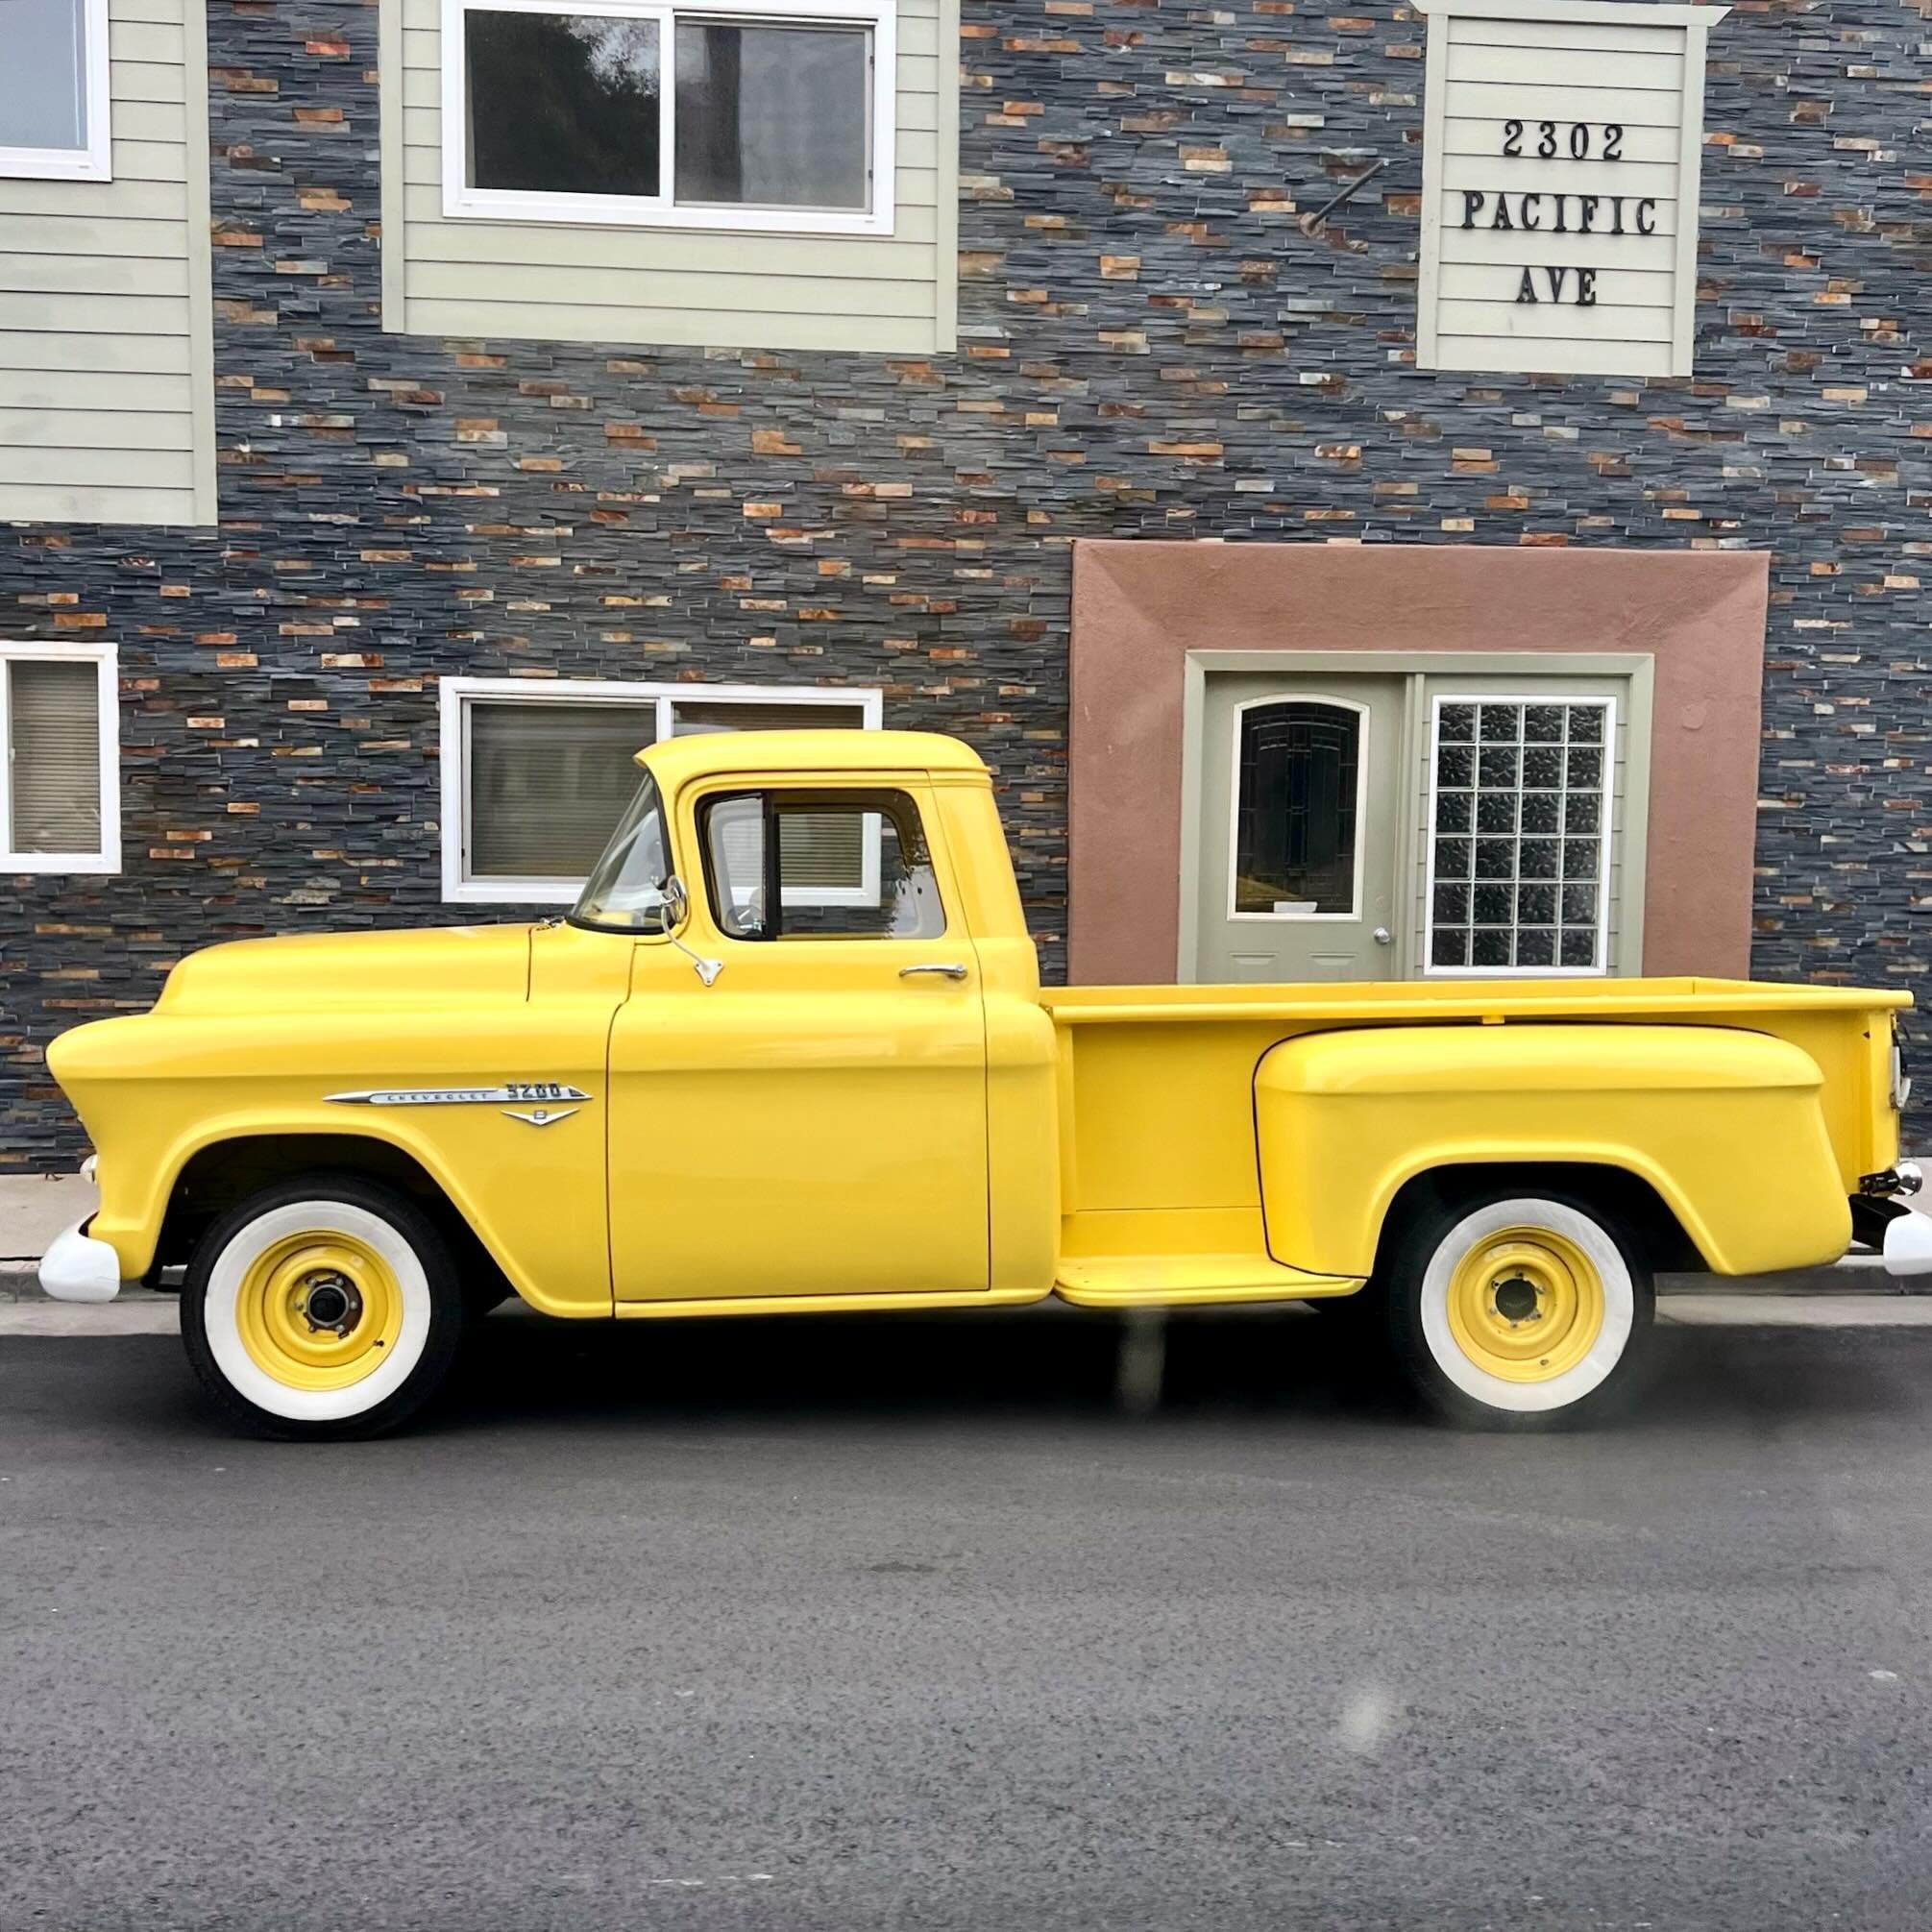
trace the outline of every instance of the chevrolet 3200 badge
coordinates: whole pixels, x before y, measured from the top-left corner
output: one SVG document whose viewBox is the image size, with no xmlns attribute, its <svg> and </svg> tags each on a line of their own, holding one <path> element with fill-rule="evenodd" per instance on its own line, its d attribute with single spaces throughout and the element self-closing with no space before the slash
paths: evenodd
<svg viewBox="0 0 1932 1932">
<path fill-rule="evenodd" d="M 1905 1085 L 1893 993 L 1681 978 L 1042 990 L 984 765 L 959 743 L 919 734 L 803 732 L 678 738 L 640 753 L 641 790 L 566 920 L 215 946 L 178 965 L 152 1013 L 86 1025 L 58 1039 L 48 1059 L 96 1145 L 100 1211 L 53 1243 L 41 1268 L 50 1294 L 94 1302 L 179 1266 L 187 1354 L 235 1425 L 285 1438 L 372 1435 L 403 1424 L 444 1381 L 466 1323 L 511 1291 L 547 1315 L 585 1319 L 1014 1306 L 1053 1296 L 1097 1309 L 1302 1300 L 1346 1309 L 1438 1408 L 1464 1422 L 1523 1428 L 1589 1412 L 1631 1382 L 1651 1317 L 1654 1268 L 1746 1274 L 1833 1260 L 1856 1232 L 1902 1274 L 1932 1269 L 1932 1224 L 1901 1204 L 1920 1177 L 1896 1159 Z"/>
</svg>

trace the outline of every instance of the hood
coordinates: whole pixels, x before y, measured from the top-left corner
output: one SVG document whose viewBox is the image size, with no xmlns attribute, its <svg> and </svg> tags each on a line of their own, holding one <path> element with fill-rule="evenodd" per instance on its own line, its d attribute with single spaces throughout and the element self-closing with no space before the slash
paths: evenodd
<svg viewBox="0 0 1932 1932">
<path fill-rule="evenodd" d="M 192 954 L 172 969 L 155 1011 L 167 1014 L 232 1015 L 245 1011 L 443 1004 L 479 998 L 521 1002 L 527 996 L 530 923 L 417 929 L 337 935 L 289 936 L 225 943 Z"/>
</svg>

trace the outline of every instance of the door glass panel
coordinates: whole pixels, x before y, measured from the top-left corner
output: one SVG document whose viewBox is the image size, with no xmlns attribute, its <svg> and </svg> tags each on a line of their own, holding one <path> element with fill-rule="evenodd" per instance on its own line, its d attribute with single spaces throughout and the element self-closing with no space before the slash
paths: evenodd
<svg viewBox="0 0 1932 1932">
<path fill-rule="evenodd" d="M 1357 836 L 1363 715 L 1351 708 L 1306 699 L 1249 705 L 1238 716 L 1233 910 L 1237 915 L 1300 917 L 1356 914 Z"/>
<path fill-rule="evenodd" d="M 1603 927 L 1608 867 L 1609 755 L 1615 719 L 1610 699 L 1550 700 L 1439 698 L 1434 707 L 1432 837 L 1431 846 L 1429 965 L 1434 970 L 1602 972 L 1607 969 Z"/>
</svg>

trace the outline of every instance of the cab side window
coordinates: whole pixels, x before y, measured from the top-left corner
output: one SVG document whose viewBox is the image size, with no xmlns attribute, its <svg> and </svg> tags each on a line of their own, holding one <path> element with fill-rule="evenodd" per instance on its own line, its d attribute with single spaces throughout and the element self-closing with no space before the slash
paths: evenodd
<svg viewBox="0 0 1932 1932">
<path fill-rule="evenodd" d="M 703 800 L 697 815 L 710 907 L 719 931 L 736 940 L 933 939 L 945 933 L 945 917 L 917 804 L 907 794 L 890 791 L 772 791 L 724 793 Z"/>
</svg>

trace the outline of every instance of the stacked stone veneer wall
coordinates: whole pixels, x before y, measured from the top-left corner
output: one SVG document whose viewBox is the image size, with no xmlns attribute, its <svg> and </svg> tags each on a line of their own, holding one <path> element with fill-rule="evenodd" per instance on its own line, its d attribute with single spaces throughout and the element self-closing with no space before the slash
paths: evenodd
<svg viewBox="0 0 1932 1932">
<path fill-rule="evenodd" d="M 966 0 L 963 52 L 962 351 L 932 361 L 404 339 L 380 332 L 376 9 L 323 0 L 209 0 L 222 526 L 214 532 L 0 530 L 0 636 L 113 638 L 122 651 L 126 870 L 120 878 L 0 880 L 0 1165 L 58 1165 L 80 1144 L 41 1064 L 45 1039 L 74 1020 L 147 1003 L 181 950 L 233 935 L 440 919 L 436 679 L 454 672 L 882 684 L 890 721 L 959 732 L 992 762 L 1049 970 L 1062 956 L 1069 544 L 1085 534 L 1246 540 L 1767 546 L 1774 551 L 1758 895 L 1758 970 L 1924 987 L 1932 955 L 1932 715 L 1923 568 L 1932 561 L 1932 360 L 1918 341 L 1932 254 L 1932 176 L 1922 156 L 1929 10 L 1895 0 L 1743 5 L 1713 35 L 1696 381 L 1439 377 L 1411 367 L 1424 25 L 1392 4 L 1333 13 L 1287 0 Z M 1316 240 L 1294 218 L 1372 158 L 1389 169 Z"/>
</svg>

